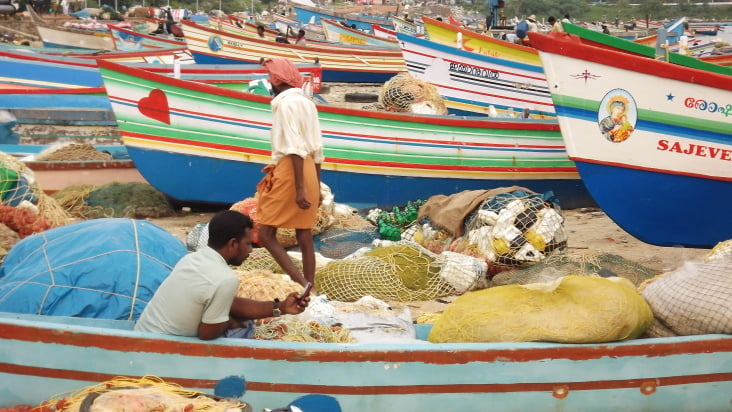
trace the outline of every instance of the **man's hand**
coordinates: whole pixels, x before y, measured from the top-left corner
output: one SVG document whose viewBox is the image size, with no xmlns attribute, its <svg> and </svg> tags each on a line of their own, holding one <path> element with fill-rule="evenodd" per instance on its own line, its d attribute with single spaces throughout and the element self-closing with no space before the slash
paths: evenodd
<svg viewBox="0 0 732 412">
<path fill-rule="evenodd" d="M 304 187 L 296 190 L 296 202 L 301 209 L 309 209 L 311 205 L 310 201 L 307 198 L 307 192 L 305 188 Z"/>
<path fill-rule="evenodd" d="M 308 305 L 310 300 L 310 297 L 305 297 L 301 300 L 298 300 L 298 292 L 293 292 L 288 295 L 283 302 L 280 303 L 280 310 L 285 314 L 291 314 L 295 315 L 303 312 Z"/>
</svg>

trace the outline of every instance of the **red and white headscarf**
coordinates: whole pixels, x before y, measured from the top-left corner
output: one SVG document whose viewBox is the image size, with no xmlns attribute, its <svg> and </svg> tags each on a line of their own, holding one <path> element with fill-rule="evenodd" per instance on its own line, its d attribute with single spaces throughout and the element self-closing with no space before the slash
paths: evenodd
<svg viewBox="0 0 732 412">
<path fill-rule="evenodd" d="M 291 86 L 299 88 L 302 87 L 304 80 L 296 67 L 289 59 L 283 58 L 271 58 L 265 60 L 262 64 L 269 73 L 269 81 L 274 85 L 287 84 Z"/>
</svg>

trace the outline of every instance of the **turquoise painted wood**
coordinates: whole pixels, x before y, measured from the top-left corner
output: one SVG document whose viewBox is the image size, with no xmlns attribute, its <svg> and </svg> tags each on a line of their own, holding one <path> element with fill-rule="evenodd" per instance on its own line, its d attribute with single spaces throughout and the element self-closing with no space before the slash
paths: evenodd
<svg viewBox="0 0 732 412">
<path fill-rule="evenodd" d="M 732 400 L 732 335 L 710 335 L 653 339 L 601 344 L 509 343 L 440 344 L 333 344 L 295 343 L 221 338 L 213 341 L 134 332 L 131 323 L 105 320 L 64 318 L 0 313 L 0 398 L 4 404 L 38 403 L 59 393 L 87 386 L 119 376 L 136 377 L 152 374 L 185 387 L 211 393 L 218 380 L 236 375 L 246 381 L 247 389 L 241 399 L 251 404 L 254 410 L 284 406 L 299 396 L 312 393 L 328 395 L 337 399 L 344 411 L 490 410 L 513 411 L 617 411 L 621 410 L 678 411 L 728 411 Z"/>
</svg>

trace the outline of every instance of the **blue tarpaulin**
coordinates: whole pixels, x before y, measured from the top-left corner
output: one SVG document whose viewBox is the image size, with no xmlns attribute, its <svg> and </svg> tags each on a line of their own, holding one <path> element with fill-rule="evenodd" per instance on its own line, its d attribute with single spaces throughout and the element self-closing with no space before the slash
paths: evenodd
<svg viewBox="0 0 732 412">
<path fill-rule="evenodd" d="M 10 251 L 0 269 L 0 311 L 18 313 L 127 320 L 136 320 L 160 284 L 169 274 L 173 267 L 187 252 L 184 243 L 162 228 L 146 221 L 120 218 L 109 218 L 84 221 L 56 228 L 27 237 L 16 244 Z"/>
</svg>

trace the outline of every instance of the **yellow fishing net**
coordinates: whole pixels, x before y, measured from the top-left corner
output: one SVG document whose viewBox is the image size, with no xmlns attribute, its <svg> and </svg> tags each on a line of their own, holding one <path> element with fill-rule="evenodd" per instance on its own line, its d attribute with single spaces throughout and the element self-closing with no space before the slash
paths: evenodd
<svg viewBox="0 0 732 412">
<path fill-rule="evenodd" d="M 434 85 L 416 78 L 407 73 L 400 73 L 392 78 L 383 85 L 379 97 L 379 104 L 384 107 L 387 111 L 445 115 L 447 114 L 447 109 L 442 98 Z"/>
<path fill-rule="evenodd" d="M 99 151 L 93 145 L 86 143 L 69 142 L 51 146 L 34 157 L 36 161 L 79 161 L 98 160 L 105 161 L 114 159 L 111 154 Z"/>
<path fill-rule="evenodd" d="M 270 271 L 264 270 L 253 270 L 251 271 L 236 271 L 240 281 L 237 296 L 262 301 L 272 301 L 275 299 L 284 300 L 287 295 L 293 292 L 302 292 L 303 286 L 291 280 L 288 275 L 275 274 Z"/>
<path fill-rule="evenodd" d="M 253 249 L 249 256 L 237 269 L 242 272 L 257 271 L 261 270 L 264 271 L 268 271 L 274 273 L 285 273 L 284 271 L 275 260 L 273 256 L 263 247 L 253 248 Z M 302 272 L 302 262 L 296 259 L 290 258 L 290 259 Z"/>
<path fill-rule="evenodd" d="M 215 412 L 231 412 L 251 410 L 247 404 L 234 400 L 214 397 L 198 392 L 185 389 L 176 384 L 166 382 L 156 376 L 146 376 L 139 378 L 119 377 L 74 391 L 69 392 L 48 400 L 38 407 L 42 410 L 55 410 L 59 412 L 76 412 L 82 410 L 128 411 L 131 406 L 135 410 L 180 412 L 194 412 L 198 411 Z"/>
<path fill-rule="evenodd" d="M 408 243 L 399 243 L 391 246 L 378 247 L 361 256 L 331 262 L 316 272 L 315 286 L 318 291 L 325 294 L 332 300 L 353 302 L 365 296 L 370 296 L 387 301 L 409 301 L 428 300 L 440 296 L 446 296 L 458 293 L 451 285 L 440 277 L 441 267 L 435 263 L 435 256 L 417 245 Z"/>
<path fill-rule="evenodd" d="M 271 318 L 263 321 L 256 327 L 254 339 L 267 340 L 278 340 L 294 342 L 344 343 L 349 343 L 354 342 L 349 330 L 340 326 L 328 326 L 315 321 L 304 321 L 295 316 L 283 316 L 278 318 Z"/>
<path fill-rule="evenodd" d="M 102 186 L 82 185 L 75 185 L 67 187 L 53 194 L 52 197 L 72 215 L 87 219 L 110 217 L 121 217 L 141 219 L 146 218 L 155 218 L 172 216 L 175 212 L 164 195 L 147 183 L 131 182 L 124 183 L 114 182 Z"/>
<path fill-rule="evenodd" d="M 434 343 L 457 342 L 508 342 L 541 341 L 568 343 L 601 343 L 636 338 L 642 335 L 653 321 L 653 315 L 649 306 L 631 283 L 622 277 L 605 278 L 574 276 L 567 276 L 548 283 L 500 286 L 464 294 L 450 304 L 434 325 L 427 340 Z"/>
</svg>

